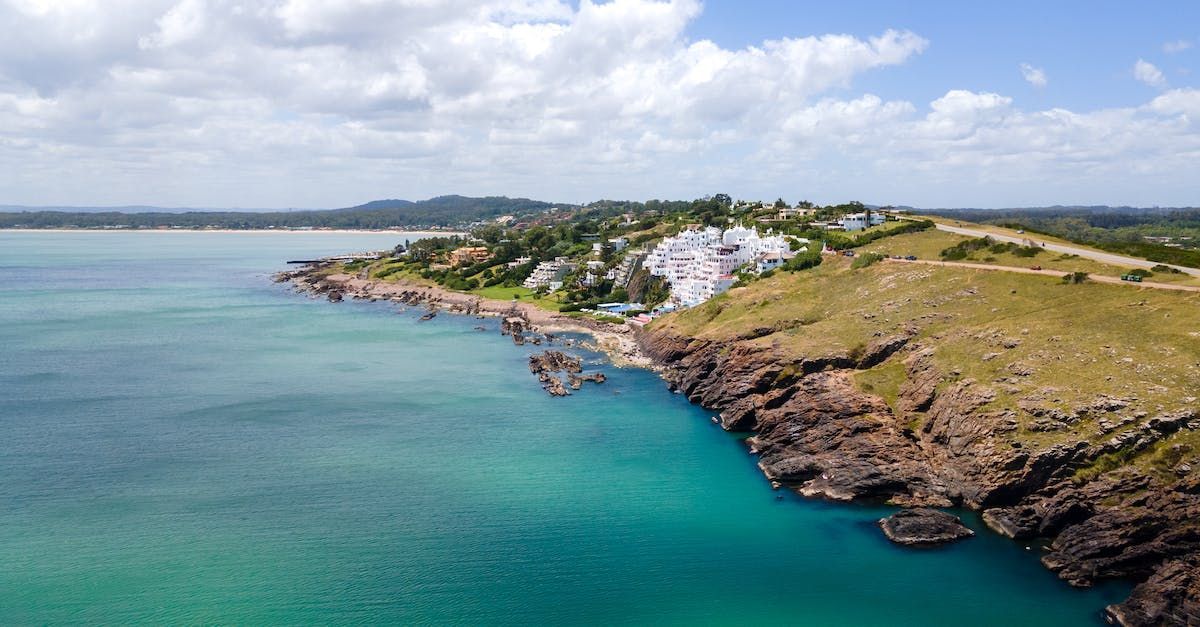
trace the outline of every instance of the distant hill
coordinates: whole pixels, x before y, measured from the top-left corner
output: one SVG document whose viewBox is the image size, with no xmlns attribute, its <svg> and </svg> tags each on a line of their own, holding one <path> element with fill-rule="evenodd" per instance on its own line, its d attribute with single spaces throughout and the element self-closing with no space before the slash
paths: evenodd
<svg viewBox="0 0 1200 627">
<path fill-rule="evenodd" d="M 389 209 L 409 207 L 418 204 L 412 201 L 397 199 L 382 199 L 368 202 L 357 206 L 340 209 L 337 211 L 374 210 Z"/>
<path fill-rule="evenodd" d="M 194 228 L 211 227 L 241 229 L 282 228 L 330 228 L 363 229 L 437 227 L 452 227 L 495 218 L 504 215 L 520 216 L 541 213 L 551 208 L 569 206 L 522 198 L 490 197 L 475 198 L 455 195 L 449 195 L 416 202 L 397 199 L 382 199 L 343 209 L 278 211 L 216 210 L 171 210 L 149 207 L 93 208 L 22 208 L 0 207 L 0 228 L 142 228 L 173 227 Z"/>
<path fill-rule="evenodd" d="M 235 209 L 223 208 L 188 207 L 165 207 L 140 205 L 122 206 L 39 206 L 17 205 L 0 205 L 0 212 L 12 213 L 23 212 L 51 212 L 74 213 L 171 213 L 236 211 L 241 212 L 278 212 L 283 210 L 276 208 L 239 208 Z"/>
</svg>

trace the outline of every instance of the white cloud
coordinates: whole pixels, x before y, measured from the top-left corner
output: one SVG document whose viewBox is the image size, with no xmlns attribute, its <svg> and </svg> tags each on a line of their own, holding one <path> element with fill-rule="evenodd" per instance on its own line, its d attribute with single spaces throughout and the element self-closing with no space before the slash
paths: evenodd
<svg viewBox="0 0 1200 627">
<path fill-rule="evenodd" d="M 860 76 L 910 62 L 929 44 L 913 32 L 888 30 L 870 38 L 836 34 L 785 37 L 736 48 L 687 36 L 702 8 L 698 0 L 613 0 L 604 4 L 550 0 L 93 0 L 9 0 L 0 9 L 0 189 L 10 203 L 342 206 L 374 197 L 424 197 L 440 193 L 507 194 L 569 201 L 609 197 L 688 197 L 720 191 L 746 196 L 957 204 L 1013 203 L 1023 190 L 1041 190 L 1036 202 L 1139 202 L 1111 193 L 1115 180 L 1134 188 L 1194 198 L 1187 186 L 1200 153 L 1200 91 L 1165 90 L 1143 107 L 1089 111 L 1024 111 L 1004 94 L 952 89 L 926 106 L 854 90 Z"/>
<path fill-rule="evenodd" d="M 1148 85 L 1156 87 L 1162 87 L 1166 85 L 1166 80 L 1164 75 L 1158 67 L 1142 59 L 1138 59 L 1133 68 L 1133 74 L 1136 79 Z"/>
<path fill-rule="evenodd" d="M 202 34 L 205 29 L 206 21 L 206 7 L 205 0 L 184 0 L 177 5 L 173 7 L 157 20 L 158 29 L 156 33 L 139 38 L 139 47 L 145 49 L 166 47 L 178 45 L 193 39 Z"/>
<path fill-rule="evenodd" d="M 412 196 L 448 191 L 488 191 L 557 197 L 583 183 L 598 196 L 612 177 L 627 180 L 628 169 L 662 169 L 769 131 L 779 120 L 828 90 L 846 88 L 865 71 L 904 63 L 928 44 L 914 33 L 890 30 L 870 38 L 835 35 L 782 38 L 739 49 L 688 39 L 685 30 L 701 12 L 700 0 L 582 0 L 576 8 L 562 0 L 251 0 L 151 0 L 71 1 L 15 0 L 14 9 L 0 3 L 0 26 L 14 37 L 0 43 L 0 122 L 11 140 L 0 149 L 0 186 L 21 201 L 68 202 L 71 196 L 115 187 L 79 178 L 77 192 L 63 186 L 61 177 L 38 179 L 38 172 L 73 171 L 105 181 L 129 181 L 110 194 L 149 193 L 201 171 L 212 177 L 305 171 L 306 177 L 246 189 L 230 184 L 210 188 L 229 195 L 191 199 L 185 192 L 140 201 L 184 204 L 335 205 L 378 193 Z M 381 172 L 377 191 L 356 189 L 353 185 Z M 552 189 L 526 189 L 557 177 L 572 180 Z"/>
<path fill-rule="evenodd" d="M 817 132 L 786 142 L 778 142 L 757 156 L 759 168 L 775 167 L 782 171 L 800 171 L 812 164 L 854 159 L 854 174 L 820 175 L 827 185 L 843 192 L 833 197 L 850 198 L 869 182 L 889 192 L 877 202 L 904 202 L 903 198 L 920 198 L 914 202 L 928 206 L 1013 206 L 1062 202 L 1153 204 L 1162 196 L 1148 196 L 1137 187 L 1159 186 L 1155 193 L 1170 193 L 1178 204 L 1191 203 L 1195 159 L 1200 159 L 1200 90 L 1180 89 L 1167 91 L 1143 106 L 1080 112 L 1058 109 L 1024 111 L 1014 108 L 1010 97 L 954 89 L 932 102 L 924 113 L 895 102 L 897 115 L 880 117 L 855 129 L 856 144 L 846 147 L 839 141 L 845 130 L 833 127 L 825 138 L 820 136 L 821 124 L 809 125 Z M 778 164 L 778 155 L 805 155 L 802 159 Z M 807 150 L 814 144 L 825 148 L 816 155 Z M 1113 187 L 1114 179 L 1128 182 L 1130 187 Z"/>
<path fill-rule="evenodd" d="M 1047 84 L 1047 77 L 1043 69 L 1035 67 L 1028 63 L 1021 63 L 1019 67 L 1023 77 L 1027 82 L 1036 87 L 1045 87 Z"/>
<path fill-rule="evenodd" d="M 1182 52 L 1193 47 L 1193 42 L 1188 40 L 1177 40 L 1164 43 L 1162 47 L 1163 51 L 1168 54 L 1174 54 Z"/>
</svg>

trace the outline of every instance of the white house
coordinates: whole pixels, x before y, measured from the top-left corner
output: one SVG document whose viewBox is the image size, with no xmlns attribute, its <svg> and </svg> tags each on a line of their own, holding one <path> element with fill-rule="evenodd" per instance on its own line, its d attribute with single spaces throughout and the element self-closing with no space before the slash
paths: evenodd
<svg viewBox="0 0 1200 627">
<path fill-rule="evenodd" d="M 885 214 L 878 212 L 871 212 L 869 216 L 865 213 L 861 213 L 847 214 L 841 219 L 840 224 L 846 231 L 854 231 L 863 230 L 871 226 L 877 226 L 883 224 L 887 219 Z"/>
<path fill-rule="evenodd" d="M 757 256 L 755 260 L 755 271 L 760 274 L 777 268 L 781 266 L 787 261 L 795 257 L 794 253 L 789 252 L 764 252 Z"/>
<path fill-rule="evenodd" d="M 797 217 L 801 217 L 813 214 L 817 211 L 812 208 L 808 208 L 800 206 L 794 207 L 784 207 L 778 210 L 777 220 L 786 220 Z"/>
</svg>

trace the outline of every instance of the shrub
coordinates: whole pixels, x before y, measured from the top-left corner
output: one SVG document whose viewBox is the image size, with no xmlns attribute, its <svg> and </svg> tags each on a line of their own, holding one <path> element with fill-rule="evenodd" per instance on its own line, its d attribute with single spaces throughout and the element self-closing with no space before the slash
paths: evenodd
<svg viewBox="0 0 1200 627">
<path fill-rule="evenodd" d="M 1170 274 L 1182 274 L 1183 272 L 1173 267 L 1161 264 L 1157 264 L 1151 268 L 1151 271 L 1156 272 Z"/>
<path fill-rule="evenodd" d="M 1088 273 L 1084 272 L 1074 272 L 1064 275 L 1063 280 L 1064 283 L 1073 284 L 1081 284 L 1088 280 Z"/>
<path fill-rule="evenodd" d="M 868 267 L 884 259 L 884 255 L 877 253 L 869 252 L 856 256 L 851 265 L 851 269 L 856 269 Z"/>
<path fill-rule="evenodd" d="M 822 257 L 819 251 L 810 251 L 805 253 L 801 254 L 786 262 L 781 267 L 783 270 L 793 272 L 800 271 L 819 266 L 822 262 Z"/>
<path fill-rule="evenodd" d="M 989 237 L 973 239 L 963 241 L 955 245 L 942 250 L 939 255 L 945 260 L 954 261 L 966 259 L 971 253 L 989 248 L 992 252 L 1004 252 L 996 250 L 999 248 L 1004 248 L 1004 244 L 995 244 L 993 240 Z"/>
</svg>

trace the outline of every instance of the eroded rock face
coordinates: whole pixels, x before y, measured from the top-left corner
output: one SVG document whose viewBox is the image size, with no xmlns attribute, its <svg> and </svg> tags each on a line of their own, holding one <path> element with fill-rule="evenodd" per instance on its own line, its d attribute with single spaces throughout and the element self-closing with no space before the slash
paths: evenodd
<svg viewBox="0 0 1200 627">
<path fill-rule="evenodd" d="M 926 508 L 900 510 L 891 516 L 879 520 L 878 523 L 888 539 L 897 544 L 912 546 L 926 546 L 942 544 L 973 536 L 974 532 L 965 526 L 957 516 L 937 510 Z"/>
<path fill-rule="evenodd" d="M 727 343 L 687 339 L 650 331 L 637 336 L 645 352 L 662 363 L 667 384 L 718 414 L 724 429 L 754 433 L 747 441 L 765 475 L 777 486 L 791 488 L 806 496 L 845 500 L 860 498 L 884 499 L 907 507 L 959 505 L 982 510 L 987 526 L 1012 538 L 1044 537 L 1053 540 L 1042 562 L 1070 584 L 1085 586 L 1103 578 L 1127 578 L 1142 582 L 1127 602 L 1107 608 L 1108 619 L 1123 625 L 1200 625 L 1196 567 L 1200 562 L 1200 478 L 1183 479 L 1173 484 L 1134 469 L 1081 482 L 1075 473 L 1108 453 L 1148 448 L 1182 429 L 1200 429 L 1196 411 L 1107 420 L 1114 428 L 1106 441 L 1065 441 L 1052 446 L 1022 448 L 1004 435 L 1020 427 L 1015 411 L 988 409 L 1000 382 L 984 383 L 938 371 L 934 364 L 935 347 L 915 345 L 907 336 L 879 339 L 855 359 L 843 354 L 784 360 L 753 337 Z M 902 420 L 882 400 L 859 390 L 853 383 L 853 370 L 891 358 L 903 360 L 906 376 L 895 402 Z M 1059 416 L 1043 416 L 1048 421 L 1066 424 L 1083 416 L 1104 417 L 1127 406 L 1124 398 L 1104 397 Z M 890 526 L 894 531 L 911 521 L 922 538 L 920 521 L 943 517 L 904 514 Z"/>
<path fill-rule="evenodd" d="M 1137 586 L 1126 601 L 1106 608 L 1105 617 L 1111 623 L 1133 627 L 1148 627 L 1162 625 L 1200 625 L 1200 559 L 1193 558 L 1167 561 L 1146 581 Z"/>
<path fill-rule="evenodd" d="M 760 452 L 759 465 L 770 479 L 795 488 L 805 496 L 820 496 L 838 500 L 903 497 L 907 502 L 945 503 L 944 489 L 928 475 L 920 461 L 920 449 L 892 423 L 882 418 L 888 414 L 887 406 L 879 399 L 858 391 L 846 372 L 821 372 L 803 377 L 789 388 L 764 394 L 757 414 L 757 433 L 750 441 Z"/>
<path fill-rule="evenodd" d="M 1088 502 L 1094 509 L 1094 513 L 1073 524 L 1064 526 L 1055 538 L 1042 562 L 1073 585 L 1087 586 L 1100 579 L 1114 577 L 1149 578 L 1167 561 L 1183 557 L 1200 558 L 1200 478 L 1180 483 L 1168 490 L 1141 490 L 1130 493 L 1123 501 L 1109 504 Z"/>
</svg>

